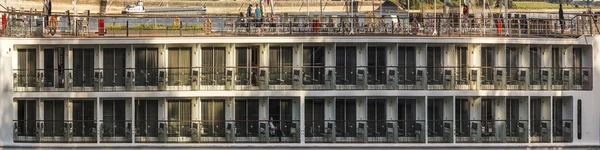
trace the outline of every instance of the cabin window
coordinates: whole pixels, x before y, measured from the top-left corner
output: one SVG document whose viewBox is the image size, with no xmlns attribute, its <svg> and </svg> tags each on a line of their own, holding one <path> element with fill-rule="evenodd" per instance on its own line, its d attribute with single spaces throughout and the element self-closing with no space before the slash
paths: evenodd
<svg viewBox="0 0 600 150">
<path fill-rule="evenodd" d="M 336 84 L 345 85 L 352 85 L 356 84 L 356 52 L 356 47 L 352 46 L 337 46 L 336 49 Z"/>
<path fill-rule="evenodd" d="M 489 136 L 495 136 L 495 123 L 496 125 L 494 113 L 495 115 L 495 99 L 489 98 L 483 98 L 481 104 L 481 116 L 482 136 L 486 137 Z"/>
<path fill-rule="evenodd" d="M 96 55 L 94 53 L 94 49 L 92 48 L 74 48 L 73 51 L 73 86 L 88 87 L 94 86 L 93 85 L 94 73 L 95 68 L 94 65 L 94 60 Z"/>
<path fill-rule="evenodd" d="M 482 47 L 481 50 L 481 71 L 483 76 L 482 77 L 482 84 L 485 85 L 491 85 L 493 80 L 493 76 L 494 74 L 493 72 L 495 63 L 495 49 L 494 51 L 493 47 Z"/>
<path fill-rule="evenodd" d="M 52 48 L 48 49 L 44 49 L 44 76 L 45 78 L 44 83 L 44 87 L 64 88 L 64 73 L 65 53 L 64 48 Z"/>
<path fill-rule="evenodd" d="M 17 103 L 18 107 L 17 126 L 18 135 L 16 136 L 35 136 L 36 123 L 37 117 L 36 113 L 37 109 L 37 105 L 35 100 L 18 100 Z"/>
<path fill-rule="evenodd" d="M 456 99 L 455 106 L 455 116 L 456 128 L 457 136 L 466 137 L 470 136 L 470 129 L 469 127 L 471 123 L 470 116 L 470 108 L 471 104 L 468 99 Z"/>
<path fill-rule="evenodd" d="M 274 46 L 270 47 L 269 56 L 269 84 L 274 85 L 292 85 L 292 71 L 293 61 L 292 63 L 293 57 L 293 47 Z"/>
<path fill-rule="evenodd" d="M 368 57 L 367 66 L 368 64 L 367 72 L 368 84 L 372 85 L 381 84 L 386 84 L 386 47 L 380 46 L 376 47 L 369 47 L 368 50 Z"/>
<path fill-rule="evenodd" d="M 429 132 L 428 133 L 430 137 L 439 137 L 443 136 L 443 128 L 444 116 L 443 99 L 428 99 L 427 107 L 428 127 Z"/>
<path fill-rule="evenodd" d="M 542 82 L 540 81 L 541 77 L 541 59 L 542 57 L 541 52 L 538 48 L 534 47 L 530 48 L 530 72 L 531 70 L 530 76 L 530 80 L 531 78 L 530 84 L 534 85 L 538 85 Z"/>
<path fill-rule="evenodd" d="M 225 99 L 202 99 L 201 102 L 201 112 L 200 117 L 202 121 L 204 121 L 202 124 L 204 128 L 206 128 L 207 133 L 208 132 L 206 136 L 211 137 L 225 137 Z"/>
<path fill-rule="evenodd" d="M 312 137 L 321 135 L 325 133 L 325 120 L 324 116 L 325 118 L 324 110 L 325 112 L 324 103 L 324 99 L 314 98 L 308 98 L 304 100 L 306 105 L 305 108 L 305 120 L 306 120 L 305 124 L 307 132 L 305 132 L 307 137 Z"/>
<path fill-rule="evenodd" d="M 562 56 L 561 49 L 557 48 L 552 48 L 552 75 L 554 83 L 555 84 L 564 84 L 562 83 L 563 79 L 562 62 L 563 61 Z"/>
<path fill-rule="evenodd" d="M 399 99 L 398 102 L 398 126 L 400 133 L 399 137 L 412 137 L 417 136 L 413 133 L 415 133 L 416 123 L 416 100 L 414 99 Z"/>
<path fill-rule="evenodd" d="M 442 51 L 442 47 L 428 47 L 427 50 L 427 80 L 428 84 L 442 84 L 442 76 L 443 74 L 442 69 L 443 71 L 442 64 L 442 55 L 443 57 Z"/>
<path fill-rule="evenodd" d="M 518 125 L 520 117 L 519 115 L 520 99 L 510 98 L 506 100 L 506 121 L 507 126 L 506 135 L 510 137 L 517 137 L 519 136 L 518 133 L 519 132 Z"/>
<path fill-rule="evenodd" d="M 102 128 L 104 132 L 104 136 L 114 137 L 115 136 L 125 136 L 125 129 L 126 119 L 125 115 L 126 113 L 125 100 L 104 100 L 103 102 L 102 100 L 103 109 L 103 113 Z"/>
<path fill-rule="evenodd" d="M 583 77 L 582 70 L 582 49 L 580 48 L 573 48 L 573 76 L 574 84 L 577 85 L 582 85 L 582 75 Z"/>
<path fill-rule="evenodd" d="M 544 122 L 546 121 L 542 120 L 542 100 L 540 99 L 531 99 L 530 104 L 530 118 L 532 135 L 530 136 L 542 136 L 541 134 L 542 128 L 541 130 L 542 123 L 546 123 Z M 546 126 L 549 127 L 549 126 L 550 125 Z"/>
<path fill-rule="evenodd" d="M 325 63 L 325 47 L 319 46 L 307 46 L 309 47 L 304 47 L 303 58 L 303 62 L 304 72 L 305 76 L 303 77 L 303 81 L 305 85 L 321 84 L 324 84 L 325 68 L 324 69 Z"/>
<path fill-rule="evenodd" d="M 202 55 L 202 70 L 201 85 L 225 85 L 226 79 L 225 81 L 226 73 L 225 75 L 226 70 L 225 65 L 226 67 L 226 58 L 225 47 L 201 47 Z"/>
<path fill-rule="evenodd" d="M 356 135 L 357 126 L 356 119 L 356 99 L 336 99 L 336 119 L 335 128 L 337 129 L 331 129 L 337 131 L 340 136 L 338 137 L 355 137 Z M 328 123 L 327 128 L 331 127 Z M 364 124 L 363 122 L 363 126 L 367 126 Z"/>
<path fill-rule="evenodd" d="M 257 99 L 236 99 L 235 102 L 235 113 L 236 123 L 235 127 L 239 129 L 241 132 L 239 136 L 242 137 L 253 137 L 258 136 L 259 126 L 259 100 Z"/>
<path fill-rule="evenodd" d="M 136 121 L 136 136 L 146 137 L 156 137 L 157 135 L 158 123 L 158 100 L 147 100 L 137 99 L 135 102 L 136 108 L 135 106 L 136 114 L 135 113 Z"/>
<path fill-rule="evenodd" d="M 564 99 L 556 97 L 554 97 L 553 100 L 553 111 L 552 115 L 553 123 L 553 136 L 563 136 L 563 131 L 565 126 L 564 124 L 568 123 L 570 127 L 572 122 L 567 121 L 563 119 L 563 111 Z M 573 131 L 568 131 L 571 132 Z"/>
<path fill-rule="evenodd" d="M 126 49 L 124 48 L 107 48 L 103 49 L 104 53 L 103 60 L 103 65 L 104 71 L 103 75 L 104 77 L 103 82 L 104 80 L 104 86 L 124 86 L 125 84 L 125 70 L 126 66 L 125 65 Z"/>
<path fill-rule="evenodd" d="M 136 71 L 135 80 L 135 85 L 138 86 L 157 86 L 158 84 L 158 79 L 157 81 L 158 73 L 158 48 L 136 48 L 135 51 L 135 73 Z"/>
<path fill-rule="evenodd" d="M 64 129 L 63 131 L 64 123 L 64 110 L 65 106 L 64 104 L 64 100 L 45 100 L 43 101 L 44 109 L 44 136 L 63 136 L 64 134 Z"/>
<path fill-rule="evenodd" d="M 243 85 L 251 85 L 256 86 L 258 81 L 258 74 L 259 70 L 258 66 L 259 62 L 259 47 L 238 47 L 236 48 L 237 54 L 237 74 L 239 82 L 239 83 L 236 84 Z"/>
<path fill-rule="evenodd" d="M 88 137 L 92 137 L 97 127 L 96 126 L 94 114 L 95 114 L 95 101 L 93 100 L 74 100 L 72 101 L 73 107 L 73 135 L 76 136 Z"/>
<path fill-rule="evenodd" d="M 190 79 L 191 65 L 191 48 L 189 47 L 171 47 L 168 51 L 168 77 L 169 85 L 173 86 L 180 85 L 191 85 Z"/>
<path fill-rule="evenodd" d="M 376 137 L 385 137 L 387 131 L 386 128 L 386 99 L 368 99 L 367 102 L 367 120 L 368 118 L 367 127 L 368 125 L 367 132 L 370 134 L 374 134 L 371 136 Z"/>
<path fill-rule="evenodd" d="M 289 136 L 290 128 L 292 125 L 292 123 L 297 123 L 292 121 L 292 100 L 290 99 L 269 99 L 269 120 L 271 120 L 274 126 L 282 132 L 284 136 Z"/>
<path fill-rule="evenodd" d="M 34 87 L 35 85 L 34 80 L 36 72 L 36 65 L 37 61 L 36 54 L 36 49 L 19 49 L 17 50 L 18 56 L 18 86 L 21 87 Z"/>
<path fill-rule="evenodd" d="M 168 136 L 171 137 L 190 136 L 189 131 L 191 130 L 189 130 L 191 126 L 191 122 L 187 122 L 192 119 L 191 114 L 191 108 L 192 108 L 190 100 L 180 99 L 174 99 L 172 100 L 167 100 L 167 104 L 168 108 L 167 107 L 168 127 Z M 213 132 L 208 132 L 211 133 Z"/>
<path fill-rule="evenodd" d="M 460 84 L 466 84 L 468 80 L 467 77 L 468 79 L 468 47 L 457 47 L 456 49 L 456 53 L 457 67 L 460 67 L 455 71 L 457 72 L 456 74 L 458 79 L 457 83 Z"/>
<path fill-rule="evenodd" d="M 518 75 L 519 70 L 520 54 L 516 47 L 507 47 L 506 50 L 506 70 L 507 80 L 511 82 L 508 83 L 511 84 L 514 82 L 519 80 L 519 73 Z"/>
</svg>

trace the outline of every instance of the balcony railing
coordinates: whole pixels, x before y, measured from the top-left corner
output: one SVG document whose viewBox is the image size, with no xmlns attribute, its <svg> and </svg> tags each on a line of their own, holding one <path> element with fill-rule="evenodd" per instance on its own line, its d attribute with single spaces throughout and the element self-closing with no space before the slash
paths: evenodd
<svg viewBox="0 0 600 150">
<path fill-rule="evenodd" d="M 177 17 L 161 15 L 152 16 L 146 15 L 142 17 L 128 16 L 113 16 L 55 15 L 50 16 L 56 20 L 44 29 L 44 21 L 45 15 L 27 11 L 4 11 L 0 13 L 7 14 L 7 26 L 1 36 L 10 37 L 41 37 L 53 35 L 60 35 L 64 37 L 145 37 L 202 36 L 254 36 L 258 35 L 281 36 L 308 35 L 393 35 L 416 36 L 484 36 L 537 37 L 577 37 L 583 35 L 593 35 L 598 33 L 597 22 L 593 19 L 598 16 L 594 14 L 584 14 L 568 15 L 565 20 L 553 19 L 559 17 L 544 17 L 538 18 L 528 17 L 524 14 L 511 14 L 507 17 L 500 18 L 501 14 L 489 14 L 483 17 L 479 14 L 463 18 L 456 14 L 435 15 L 431 13 L 415 13 L 408 15 L 389 15 L 377 16 L 369 15 L 365 16 L 335 15 L 314 16 L 296 15 L 269 15 L 260 19 L 235 15 L 212 16 L 208 15 L 200 16 L 181 16 Z M 98 28 L 101 23 L 104 29 Z"/>
<path fill-rule="evenodd" d="M 380 121 L 374 120 L 323 120 L 319 121 L 311 120 L 305 121 L 305 135 L 307 143 L 425 143 L 424 130 L 425 125 L 423 120 L 412 121 L 400 120 L 384 120 Z"/>
<path fill-rule="evenodd" d="M 97 136 L 98 132 L 95 121 L 91 120 L 13 120 L 13 138 L 15 142 L 45 142 L 52 143 L 56 142 L 69 143 L 95 143 L 97 140 Z"/>
<path fill-rule="evenodd" d="M 572 142 L 573 140 L 574 131 L 573 130 L 573 125 L 574 125 L 572 120 L 553 120 L 553 142 Z"/>
<path fill-rule="evenodd" d="M 456 120 L 456 143 L 504 143 L 508 142 L 527 143 L 527 127 L 526 125 L 527 121 L 498 120 Z"/>
<path fill-rule="evenodd" d="M 132 122 L 129 120 L 114 120 L 116 121 L 101 120 L 100 131 L 100 141 L 109 143 L 112 142 L 124 142 L 128 143 L 132 141 Z"/>
<path fill-rule="evenodd" d="M 540 143 L 549 143 L 550 141 L 551 136 L 550 135 L 552 131 L 551 128 L 551 121 L 549 120 L 531 120 L 531 125 L 530 134 L 531 142 Z"/>
<path fill-rule="evenodd" d="M 427 128 L 428 139 L 427 139 L 429 143 L 451 143 L 453 142 L 454 134 L 453 127 L 454 121 L 450 120 L 428 120 L 427 122 L 428 130 Z"/>
<path fill-rule="evenodd" d="M 136 121 L 136 128 L 142 133 L 137 133 L 135 138 L 137 142 L 152 142 L 187 143 L 300 143 L 299 121 L 295 120 L 247 120 L 195 121 L 191 121 Z"/>
<path fill-rule="evenodd" d="M 202 121 L 193 120 L 187 121 L 145 120 L 134 121 L 136 134 L 132 135 L 132 122 L 128 120 L 118 121 L 101 121 L 99 130 L 97 130 L 95 121 L 13 120 L 14 142 L 70 143 L 87 142 L 91 143 L 100 142 L 116 142 L 129 143 L 133 137 L 136 143 L 274 143 L 300 143 L 300 122 L 296 120 L 244 120 Z M 573 135 L 572 120 L 531 120 L 532 126 L 529 130 L 528 120 L 433 120 L 427 121 L 429 129 L 425 133 L 425 120 L 319 120 L 306 120 L 304 131 L 306 143 L 425 143 L 425 137 L 427 133 L 429 143 L 448 143 L 456 139 L 456 143 L 527 143 L 531 137 L 531 142 L 550 142 L 550 123 L 553 123 L 552 138 L 553 142 L 572 142 Z M 455 130 L 451 129 L 454 124 Z"/>
<path fill-rule="evenodd" d="M 110 69 L 105 68 L 81 70 L 73 69 L 49 70 L 29 70 L 19 69 L 13 70 L 14 91 L 21 92 L 76 92 L 131 91 L 183 91 L 258 90 L 592 90 L 592 68 L 518 68 L 496 67 L 400 67 L 396 66 L 376 67 L 381 71 L 369 72 L 370 66 L 359 66 L 357 67 L 216 67 L 223 71 L 202 72 L 208 67 L 162 68 L 132 68 Z M 305 72 L 308 68 L 315 72 Z"/>
</svg>

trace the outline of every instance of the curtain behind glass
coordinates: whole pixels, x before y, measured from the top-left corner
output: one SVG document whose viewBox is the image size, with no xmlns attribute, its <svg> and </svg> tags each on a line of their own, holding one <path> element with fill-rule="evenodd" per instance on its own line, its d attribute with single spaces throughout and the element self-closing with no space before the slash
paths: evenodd
<svg viewBox="0 0 600 150">
<path fill-rule="evenodd" d="M 573 74 L 574 84 L 577 85 L 582 85 L 582 49 L 580 48 L 574 48 L 573 51 Z"/>
<path fill-rule="evenodd" d="M 135 68 L 136 72 L 135 81 L 136 86 L 157 86 L 158 80 L 158 48 L 136 48 L 135 51 Z"/>
<path fill-rule="evenodd" d="M 442 82 L 442 56 L 442 52 L 441 47 L 428 47 L 427 56 L 427 80 L 428 84 L 441 84 Z"/>
<path fill-rule="evenodd" d="M 518 75 L 519 67 L 519 60 L 520 58 L 518 50 L 515 48 L 507 48 L 506 51 L 506 67 L 508 78 L 506 78 L 510 81 L 518 81 L 519 77 Z"/>
<path fill-rule="evenodd" d="M 206 136 L 213 137 L 224 137 L 225 135 L 225 100 L 221 99 L 202 99 L 201 102 L 201 112 L 200 117 L 202 120 L 202 124 L 203 126 L 208 132 Z"/>
<path fill-rule="evenodd" d="M 44 136 L 62 136 L 64 132 L 62 129 L 64 120 L 64 101 L 60 100 L 45 100 L 44 103 Z"/>
<path fill-rule="evenodd" d="M 87 87 L 92 86 L 93 82 L 94 74 L 94 49 L 86 48 L 84 49 L 73 49 L 73 61 L 76 63 L 73 63 L 73 73 L 74 86 L 78 86 Z"/>
<path fill-rule="evenodd" d="M 76 136 L 90 136 L 93 130 L 91 129 L 96 128 L 94 125 L 94 101 L 92 100 L 74 100 L 73 103 L 73 135 Z"/>
<path fill-rule="evenodd" d="M 36 49 L 18 49 L 18 62 L 19 74 L 18 72 L 19 80 L 19 85 L 22 87 L 31 87 L 35 86 L 34 80 L 33 79 L 35 78 L 36 66 L 37 59 L 36 58 Z"/>
<path fill-rule="evenodd" d="M 493 78 L 493 73 L 494 61 L 495 53 L 493 48 L 491 47 L 484 47 L 480 50 L 482 50 L 481 60 L 482 72 L 483 76 L 483 80 L 482 84 L 492 84 Z"/>
<path fill-rule="evenodd" d="M 341 47 L 336 47 L 336 84 L 346 84 L 351 85 L 356 83 L 356 74 L 355 76 L 356 68 L 356 47 L 349 46 L 347 47 L 339 46 Z"/>
<path fill-rule="evenodd" d="M 309 75 L 305 77 L 304 84 L 310 85 L 311 84 L 324 84 L 324 67 L 325 65 L 324 60 L 325 55 L 324 50 L 325 52 L 325 47 L 320 47 L 317 46 L 313 47 L 304 47 L 303 58 L 304 74 Z"/>
<path fill-rule="evenodd" d="M 368 77 L 368 84 L 384 84 L 386 83 L 385 76 L 386 60 L 386 56 L 385 47 L 369 47 L 368 50 L 368 64 L 367 62 L 368 68 L 367 67 Z"/>
<path fill-rule="evenodd" d="M 123 48 L 116 48 L 118 49 L 111 48 L 107 48 L 105 49 L 104 50 L 104 59 L 103 63 L 104 73 L 104 86 L 124 86 L 125 82 L 124 83 L 125 65 L 125 49 Z"/>
<path fill-rule="evenodd" d="M 541 68 L 541 53 L 538 48 L 530 48 L 530 71 L 531 69 L 530 77 L 531 81 L 530 84 L 534 85 L 538 85 L 540 84 Z"/>
<path fill-rule="evenodd" d="M 155 137 L 157 136 L 158 120 L 158 101 L 156 100 L 136 100 L 136 134 L 139 134 L 139 136 L 144 136 Z"/>
</svg>

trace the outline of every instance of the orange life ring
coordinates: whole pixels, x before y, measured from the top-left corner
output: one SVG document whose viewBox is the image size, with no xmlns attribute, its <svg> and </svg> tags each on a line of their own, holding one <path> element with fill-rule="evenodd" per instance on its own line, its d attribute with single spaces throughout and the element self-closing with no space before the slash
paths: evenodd
<svg viewBox="0 0 600 150">
<path fill-rule="evenodd" d="M 204 22 L 204 29 L 205 33 L 211 33 L 213 27 L 212 22 L 210 19 L 211 18 L 207 18 Z M 209 27 L 208 28 L 207 30 L 207 23 Z"/>
<path fill-rule="evenodd" d="M 179 27 L 181 22 L 180 18 L 176 17 L 173 19 L 173 26 L 178 27 Z"/>
<path fill-rule="evenodd" d="M 50 16 L 49 18 L 49 22 L 48 26 L 50 30 L 50 34 L 52 35 L 56 34 L 57 29 L 58 27 L 58 23 L 55 16 Z"/>
</svg>

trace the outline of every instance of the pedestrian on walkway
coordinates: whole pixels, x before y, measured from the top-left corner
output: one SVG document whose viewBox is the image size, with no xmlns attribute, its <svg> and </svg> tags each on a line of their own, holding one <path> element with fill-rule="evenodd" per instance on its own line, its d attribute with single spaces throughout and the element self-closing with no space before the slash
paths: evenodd
<svg viewBox="0 0 600 150">
<path fill-rule="evenodd" d="M 252 17 L 252 4 L 249 4 L 249 7 L 247 9 L 247 13 L 248 17 Z"/>
<path fill-rule="evenodd" d="M 559 4 L 559 13 L 558 11 L 560 25 L 561 27 L 561 34 L 565 33 L 564 32 L 565 26 L 564 18 L 564 14 L 562 6 L 562 4 Z"/>
</svg>

